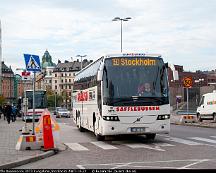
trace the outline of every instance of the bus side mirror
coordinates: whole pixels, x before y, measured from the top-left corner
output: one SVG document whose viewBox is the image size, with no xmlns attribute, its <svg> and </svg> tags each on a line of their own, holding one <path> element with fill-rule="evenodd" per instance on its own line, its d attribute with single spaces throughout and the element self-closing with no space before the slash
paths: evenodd
<svg viewBox="0 0 216 173">
<path fill-rule="evenodd" d="M 104 63 L 103 61 L 100 65 L 99 70 L 97 76 L 97 81 L 102 81 L 103 73 L 104 67 Z"/>
<path fill-rule="evenodd" d="M 99 70 L 97 76 L 97 81 L 102 81 L 103 73 L 103 71 Z"/>
<path fill-rule="evenodd" d="M 178 72 L 179 71 L 175 70 L 175 66 L 173 64 L 165 63 L 165 67 L 167 68 L 171 67 L 170 68 L 172 71 L 173 75 L 173 79 L 174 81 L 179 80 L 179 77 Z"/>
<path fill-rule="evenodd" d="M 175 81 L 180 79 L 179 78 L 178 72 L 179 71 L 175 70 L 173 72 L 173 78 Z"/>
</svg>

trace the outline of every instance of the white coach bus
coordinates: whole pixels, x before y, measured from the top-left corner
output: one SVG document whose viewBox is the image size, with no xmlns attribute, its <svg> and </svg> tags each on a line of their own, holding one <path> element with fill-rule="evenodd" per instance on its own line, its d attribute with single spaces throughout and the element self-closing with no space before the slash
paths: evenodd
<svg viewBox="0 0 216 173">
<path fill-rule="evenodd" d="M 74 81 L 73 96 L 73 119 L 80 131 L 88 130 L 94 132 L 98 140 L 104 140 L 106 136 L 110 135 L 133 134 L 142 134 L 146 135 L 147 139 L 155 139 L 156 133 L 163 134 L 167 134 L 170 130 L 170 111 L 169 96 L 168 77 L 167 73 L 168 63 L 164 63 L 161 55 L 137 53 L 116 54 L 107 55 L 100 58 L 86 67 L 76 74 Z M 176 71 L 174 70 L 174 79 L 176 76 Z"/>
</svg>

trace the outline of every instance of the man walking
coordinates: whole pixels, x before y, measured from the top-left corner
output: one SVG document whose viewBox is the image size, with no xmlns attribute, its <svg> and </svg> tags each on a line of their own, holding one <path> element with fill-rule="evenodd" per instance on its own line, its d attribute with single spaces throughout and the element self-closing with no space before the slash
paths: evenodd
<svg viewBox="0 0 216 173">
<path fill-rule="evenodd" d="M 8 102 L 5 109 L 6 119 L 7 117 L 8 124 L 10 124 L 11 117 L 12 111 L 12 107 L 9 102 Z"/>
</svg>

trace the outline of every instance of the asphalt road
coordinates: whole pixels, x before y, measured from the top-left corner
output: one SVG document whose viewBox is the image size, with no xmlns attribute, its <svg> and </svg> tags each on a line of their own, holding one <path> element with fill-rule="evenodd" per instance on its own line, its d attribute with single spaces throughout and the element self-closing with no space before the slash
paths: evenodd
<svg viewBox="0 0 216 173">
<path fill-rule="evenodd" d="M 17 167 L 17 169 L 216 169 L 216 130 L 212 128 L 206 128 L 187 126 L 171 125 L 171 133 L 168 135 L 157 135 L 155 141 L 147 141 L 144 136 L 125 136 L 109 138 L 106 142 L 98 142 L 92 132 L 79 132 L 73 123 L 71 118 L 62 118 L 57 120 L 59 123 L 61 128 L 60 135 L 61 142 L 68 146 L 67 150 L 49 158 L 44 159 L 37 162 Z"/>
</svg>

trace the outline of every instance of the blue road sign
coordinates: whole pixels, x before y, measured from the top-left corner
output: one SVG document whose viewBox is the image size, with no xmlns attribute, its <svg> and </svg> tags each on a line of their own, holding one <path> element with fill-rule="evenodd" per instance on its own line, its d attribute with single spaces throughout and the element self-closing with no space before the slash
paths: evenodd
<svg viewBox="0 0 216 173">
<path fill-rule="evenodd" d="M 24 57 L 26 66 L 26 70 L 28 71 L 37 72 L 41 71 L 40 60 L 40 59 L 38 55 L 24 54 Z"/>
</svg>

